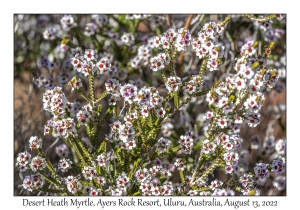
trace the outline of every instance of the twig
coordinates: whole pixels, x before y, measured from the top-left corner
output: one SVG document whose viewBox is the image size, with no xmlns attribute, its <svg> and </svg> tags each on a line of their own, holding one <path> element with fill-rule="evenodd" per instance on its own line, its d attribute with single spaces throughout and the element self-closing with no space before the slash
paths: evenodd
<svg viewBox="0 0 300 210">
<path fill-rule="evenodd" d="M 276 15 L 270 15 L 264 18 L 258 18 L 252 15 L 246 14 L 245 14 L 241 16 L 246 17 L 252 20 L 254 20 L 260 22 L 265 22 L 270 20 L 276 18 Z"/>
<path fill-rule="evenodd" d="M 168 14 L 166 14 L 166 22 L 168 27 L 171 27 L 170 15 Z"/>
<path fill-rule="evenodd" d="M 199 14 L 193 19 L 192 20 L 190 24 L 191 25 L 195 24 L 199 19 L 201 16 L 201 14 Z"/>
<path fill-rule="evenodd" d="M 199 18 L 199 22 L 198 20 L 190 31 L 191 35 L 195 30 L 198 26 L 199 26 L 202 21 L 204 17 L 204 15 L 201 15 L 200 20 Z"/>
<path fill-rule="evenodd" d="M 184 27 L 184 29 L 189 29 L 192 19 L 194 15 L 191 14 L 191 16 L 190 14 L 186 20 Z"/>
</svg>

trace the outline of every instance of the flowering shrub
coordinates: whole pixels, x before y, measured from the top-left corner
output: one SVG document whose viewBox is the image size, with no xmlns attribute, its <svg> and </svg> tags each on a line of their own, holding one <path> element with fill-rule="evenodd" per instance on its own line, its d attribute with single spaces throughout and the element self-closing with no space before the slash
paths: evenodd
<svg viewBox="0 0 300 210">
<path fill-rule="evenodd" d="M 262 17 L 251 15 L 225 17 L 219 16 L 222 20 L 214 22 L 204 15 L 188 16 L 186 22 L 182 22 L 182 18 L 174 16 L 172 22 L 174 27 L 164 28 L 171 23 L 170 16 L 158 15 L 102 15 L 91 15 L 83 27 L 82 25 L 86 20 L 79 16 L 65 15 L 57 22 L 50 22 L 51 16 L 39 16 L 37 20 L 43 22 L 43 39 L 49 47 L 41 47 L 43 56 L 39 60 L 37 66 L 38 71 L 33 72 L 35 85 L 45 91 L 42 96 L 43 108 L 48 114 L 43 130 L 45 137 L 33 135 L 29 140 L 29 149 L 18 154 L 15 165 L 24 175 L 21 186 L 28 191 L 54 195 L 84 195 L 88 196 L 111 195 L 260 195 L 260 190 L 257 186 L 272 180 L 278 191 L 285 190 L 285 154 L 286 140 L 282 139 L 276 141 L 272 134 L 272 127 L 268 128 L 262 147 L 259 136 L 241 137 L 242 130 L 261 126 L 261 110 L 269 93 L 275 88 L 278 92 L 282 92 L 278 82 L 284 70 L 276 70 L 276 66 L 283 68 L 276 57 L 272 56 L 276 43 L 284 34 L 284 28 L 272 28 L 284 26 L 284 15 L 270 15 Z M 255 35 L 243 41 L 238 54 L 234 50 L 233 34 L 234 25 L 241 21 L 255 28 L 255 32 L 265 36 L 261 39 L 255 39 Z M 55 164 L 46 154 L 45 140 L 56 139 L 48 149 L 52 149 L 56 144 L 55 151 L 59 159 Z M 18 31 L 29 20 L 19 21 L 15 31 L 20 35 Z M 250 157 L 256 154 L 254 163 L 250 163 Z M 33 18 L 27 15 L 25 19 Z M 280 121 L 284 131 L 284 124 Z"/>
</svg>

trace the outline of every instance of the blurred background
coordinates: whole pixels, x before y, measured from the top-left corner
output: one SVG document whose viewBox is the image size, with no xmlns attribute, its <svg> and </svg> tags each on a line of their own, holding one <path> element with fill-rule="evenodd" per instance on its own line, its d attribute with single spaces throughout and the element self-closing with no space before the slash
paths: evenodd
<svg viewBox="0 0 300 210">
<path fill-rule="evenodd" d="M 162 34 L 169 28 L 177 29 L 185 27 L 190 30 L 192 37 L 196 37 L 204 24 L 211 21 L 223 22 L 227 16 L 230 20 L 226 27 L 225 33 L 218 39 L 225 47 L 225 61 L 218 71 L 208 72 L 205 76 L 205 85 L 210 87 L 217 81 L 222 79 L 226 73 L 233 73 L 234 58 L 240 58 L 240 48 L 249 40 L 258 41 L 259 45 L 257 54 L 262 54 L 265 46 L 273 40 L 276 45 L 267 61 L 269 66 L 278 70 L 280 78 L 274 89 L 265 93 L 266 99 L 261 111 L 261 122 L 257 127 L 253 128 L 243 124 L 240 135 L 243 140 L 243 148 L 249 152 L 248 162 L 243 167 L 251 171 L 255 164 L 260 161 L 270 163 L 280 145 L 286 145 L 286 29 L 285 18 L 277 18 L 263 23 L 253 20 L 240 14 L 153 14 L 142 15 L 92 14 L 73 14 L 69 16 L 62 14 L 15 14 L 14 19 L 14 160 L 14 164 L 19 153 L 25 151 L 30 151 L 28 141 L 31 136 L 37 136 L 43 139 L 43 148 L 52 163 L 57 163 L 61 156 L 59 150 L 64 141 L 48 136 L 44 136 L 44 126 L 51 117 L 49 113 L 43 110 L 42 95 L 47 89 L 51 89 L 55 86 L 62 86 L 69 102 L 76 102 L 79 110 L 85 104 L 82 98 L 70 89 L 67 84 L 74 75 L 83 79 L 83 88 L 87 89 L 88 83 L 86 79 L 73 70 L 70 59 L 78 52 L 82 52 L 86 49 L 96 49 L 100 57 L 109 54 L 113 55 L 113 72 L 109 75 L 96 78 L 96 94 L 100 94 L 105 90 L 104 83 L 107 79 L 113 77 L 118 79 L 122 84 L 131 83 L 136 85 L 140 88 L 144 86 L 157 86 L 162 95 L 166 95 L 164 84 L 159 72 L 152 72 L 148 65 L 140 65 L 137 69 L 133 67 L 131 62 L 138 52 L 138 47 L 149 42 L 154 36 Z M 207 126 L 204 113 L 209 110 L 204 96 L 196 100 L 181 113 L 177 113 L 170 122 L 172 134 L 170 138 L 175 138 L 181 135 L 187 130 L 196 131 L 200 140 Z M 189 49 L 184 53 L 180 53 L 176 61 L 176 72 L 181 78 L 191 75 L 198 74 L 202 61 Z M 278 176 L 272 176 L 266 184 L 278 186 L 273 190 L 261 189 L 261 195 L 286 195 L 285 174 Z M 30 195 L 20 186 L 26 173 L 21 173 L 15 167 L 14 195 Z M 125 33 L 132 33 L 135 37 L 131 44 L 126 45 L 123 39 Z M 212 179 L 224 180 L 224 173 L 220 170 L 216 170 Z M 102 140 L 109 131 L 109 125 L 113 120 L 109 119 L 102 132 L 101 136 Z M 268 15 L 255 13 L 254 17 L 261 18 Z M 105 110 L 108 106 L 108 102 L 104 100 L 102 105 Z M 156 55 L 160 50 L 153 49 L 152 54 Z M 71 157 L 72 150 L 64 154 Z M 88 137 L 82 130 L 82 138 Z M 122 110 L 122 102 L 118 108 Z M 285 157 L 285 152 L 281 153 Z"/>
</svg>

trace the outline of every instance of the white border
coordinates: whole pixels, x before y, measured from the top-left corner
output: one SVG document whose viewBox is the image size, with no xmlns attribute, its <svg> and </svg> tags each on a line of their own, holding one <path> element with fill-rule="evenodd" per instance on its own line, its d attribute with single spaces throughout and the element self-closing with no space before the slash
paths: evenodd
<svg viewBox="0 0 300 210">
<path fill-rule="evenodd" d="M 239 0 L 189 1 L 164 1 L 158 0 L 140 1 L 117 1 L 113 0 L 105 1 L 59 1 L 55 0 L 49 1 L 36 1 L 28 0 L 26 1 L 13 1 L 5 2 L 1 7 L 1 17 L 0 21 L 1 31 L 1 69 L 2 73 L 1 88 L 1 96 L 2 100 L 1 105 L 2 116 L 1 123 L 2 138 L 1 163 L 2 170 L 1 175 L 1 205 L 3 209 L 11 209 L 22 207 L 22 199 L 25 197 L 13 197 L 13 170 L 14 164 L 12 160 L 13 148 L 13 77 L 13 14 L 18 13 L 63 13 L 61 14 L 76 13 L 147 13 L 207 13 L 205 14 L 215 13 L 287 13 L 287 64 L 288 68 L 287 75 L 287 87 L 288 91 L 287 96 L 287 136 L 288 142 L 287 163 L 288 173 L 287 184 L 287 197 L 255 197 L 254 199 L 258 201 L 267 200 L 277 200 L 280 208 L 288 206 L 298 206 L 298 196 L 297 192 L 299 171 L 298 161 L 299 147 L 296 146 L 300 141 L 296 136 L 296 131 L 299 127 L 296 119 L 299 115 L 297 111 L 299 96 L 297 84 L 299 84 L 299 68 L 296 64 L 299 59 L 298 54 L 297 46 L 299 46 L 298 40 L 299 14 L 296 10 L 296 4 L 294 5 L 288 1 L 269 1 L 255 0 L 243 2 Z M 234 197 L 230 200 L 244 200 L 250 197 Z M 189 197 L 182 197 L 176 200 L 189 200 Z M 112 200 L 113 198 L 104 197 L 105 200 Z M 49 209 L 52 207 L 43 207 L 43 209 Z M 258 209 L 266 209 L 274 207 L 265 208 L 261 207 Z M 75 207 L 68 207 L 68 209 L 75 209 Z M 36 199 L 33 196 L 28 199 Z M 141 208 L 136 206 L 133 209 Z M 224 207 L 230 209 L 234 207 Z M 216 198 L 220 200 L 225 198 Z M 150 198 L 142 198 L 145 200 Z"/>
</svg>

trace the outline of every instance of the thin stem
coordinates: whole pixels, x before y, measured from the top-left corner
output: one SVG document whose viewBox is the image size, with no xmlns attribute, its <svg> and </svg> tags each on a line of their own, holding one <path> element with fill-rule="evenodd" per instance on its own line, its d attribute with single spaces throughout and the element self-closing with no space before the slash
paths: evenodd
<svg viewBox="0 0 300 210">
<path fill-rule="evenodd" d="M 78 89 L 79 94 L 87 101 L 92 104 L 93 104 L 93 101 L 85 94 L 87 93 L 84 93 L 82 89 Z"/>
<path fill-rule="evenodd" d="M 198 172 L 198 169 L 201 168 L 200 163 L 204 156 L 203 157 L 203 152 L 201 152 L 199 157 L 198 160 L 197 164 L 195 168 L 195 170 L 192 176 L 190 183 L 193 183 L 196 176 Z"/>
<path fill-rule="evenodd" d="M 162 76 L 164 83 L 167 83 L 167 76 L 166 78 L 165 72 L 166 71 L 162 70 Z"/>
<path fill-rule="evenodd" d="M 266 17 L 262 18 L 258 18 L 252 15 L 248 14 L 243 14 L 245 15 L 241 15 L 248 18 L 252 20 L 254 20 L 260 22 L 265 22 L 270 20 L 276 18 L 276 15 L 269 15 Z"/>
<path fill-rule="evenodd" d="M 58 174 L 57 174 L 55 169 L 49 160 L 46 160 L 46 166 L 52 174 L 53 175 L 55 179 L 59 180 L 59 178 Z M 46 157 L 42 150 L 40 148 L 38 149 L 37 150 L 38 155 L 44 158 Z"/>
<path fill-rule="evenodd" d="M 179 104 L 178 108 L 174 109 L 173 112 L 170 113 L 164 118 L 163 122 L 166 122 L 168 118 L 169 118 L 173 115 L 174 115 L 176 111 L 177 111 L 181 108 L 186 104 L 187 104 L 195 97 L 201 96 L 206 94 L 211 90 L 209 89 L 199 92 L 193 93 L 187 100 L 182 102 L 182 103 Z"/>
<path fill-rule="evenodd" d="M 190 184 L 191 188 L 196 183 L 202 180 L 203 180 L 211 174 L 215 168 L 216 169 L 218 167 L 222 167 L 224 164 L 221 163 L 221 159 L 220 158 L 218 159 L 210 166 L 208 168 L 199 179 L 198 179 L 194 182 Z"/>
<path fill-rule="evenodd" d="M 92 103 L 93 108 L 95 105 L 95 99 L 94 84 L 94 78 L 93 74 L 89 74 L 89 83 L 90 95 Z"/>
<path fill-rule="evenodd" d="M 102 99 L 106 97 L 107 93 L 107 91 L 105 91 L 96 99 L 95 103 L 97 103 L 101 101 Z"/>
<path fill-rule="evenodd" d="M 60 183 L 59 182 L 59 181 L 54 178 L 51 177 L 46 174 L 45 171 L 41 170 L 37 171 L 42 175 L 45 180 L 49 183 L 59 187 L 63 187 L 64 186 Z"/>
<path fill-rule="evenodd" d="M 169 65 L 169 67 L 170 75 L 173 76 L 175 76 L 175 69 L 173 59 L 172 57 Z"/>
<path fill-rule="evenodd" d="M 109 107 L 106 112 L 104 117 L 101 122 L 97 124 L 95 136 L 95 140 L 97 140 L 99 138 L 100 132 L 102 128 L 102 127 L 104 124 L 108 119 L 112 112 L 112 107 Z"/>
<path fill-rule="evenodd" d="M 81 163 L 83 163 L 83 165 L 91 165 L 87 163 L 86 160 L 87 159 L 84 155 L 80 149 L 80 148 L 76 142 L 76 140 L 71 137 L 72 138 L 68 138 L 68 139 L 70 143 L 73 147 L 76 153 L 76 154 L 80 160 Z"/>
</svg>

